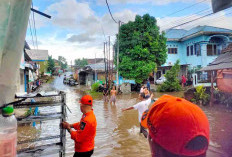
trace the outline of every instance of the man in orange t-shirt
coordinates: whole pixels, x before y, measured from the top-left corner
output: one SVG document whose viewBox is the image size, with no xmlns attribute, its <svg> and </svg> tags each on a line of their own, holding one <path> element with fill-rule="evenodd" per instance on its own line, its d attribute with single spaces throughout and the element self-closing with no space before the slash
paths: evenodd
<svg viewBox="0 0 232 157">
<path fill-rule="evenodd" d="M 75 142 L 75 153 L 73 157 L 89 157 L 93 154 L 94 148 L 94 139 L 96 135 L 96 127 L 97 125 L 96 118 L 93 111 L 92 107 L 93 101 L 92 97 L 88 95 L 86 95 L 82 97 L 80 101 L 80 109 L 83 114 L 81 119 L 80 122 L 72 124 L 65 122 L 62 123 L 62 127 L 68 130 L 68 131 L 71 135 L 71 140 L 72 138 Z M 75 131 L 72 129 L 70 128 L 74 128 L 76 130 Z"/>
</svg>

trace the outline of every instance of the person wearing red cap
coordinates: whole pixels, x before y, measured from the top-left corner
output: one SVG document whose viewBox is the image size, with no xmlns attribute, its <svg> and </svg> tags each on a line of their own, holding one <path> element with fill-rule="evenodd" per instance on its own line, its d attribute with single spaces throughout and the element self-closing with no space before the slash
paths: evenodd
<svg viewBox="0 0 232 157">
<path fill-rule="evenodd" d="M 148 140 L 150 145 L 151 151 L 153 157 L 205 157 L 208 148 L 209 142 L 209 123 L 207 118 L 203 111 L 196 105 L 184 99 L 168 95 L 164 95 L 157 100 L 152 106 L 149 111 L 146 118 L 143 117 L 144 121 L 145 119 L 147 124 L 143 123 L 143 127 L 148 127 L 149 133 Z"/>
<path fill-rule="evenodd" d="M 94 139 L 96 135 L 96 127 L 97 125 L 96 118 L 92 109 L 93 101 L 92 97 L 88 95 L 86 95 L 82 97 L 80 101 L 80 109 L 83 114 L 81 119 L 80 122 L 72 124 L 70 124 L 67 122 L 62 122 L 62 127 L 68 130 L 68 131 L 71 135 L 71 140 L 72 138 L 75 142 L 75 152 L 74 157 L 89 157 L 93 154 L 94 148 Z M 74 128 L 75 130 L 71 129 Z"/>
</svg>

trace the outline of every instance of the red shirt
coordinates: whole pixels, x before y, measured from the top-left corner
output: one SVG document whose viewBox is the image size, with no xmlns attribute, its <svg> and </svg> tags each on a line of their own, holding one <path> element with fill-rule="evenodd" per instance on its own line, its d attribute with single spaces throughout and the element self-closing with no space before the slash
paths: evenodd
<svg viewBox="0 0 232 157">
<path fill-rule="evenodd" d="M 80 122 L 73 124 L 74 129 L 76 129 L 76 131 L 71 131 L 71 140 L 72 138 L 75 142 L 75 152 L 86 152 L 90 151 L 94 149 L 94 139 L 96 135 L 96 128 L 97 124 L 95 115 L 94 114 L 93 110 L 85 114 L 83 114 L 81 119 Z"/>
</svg>

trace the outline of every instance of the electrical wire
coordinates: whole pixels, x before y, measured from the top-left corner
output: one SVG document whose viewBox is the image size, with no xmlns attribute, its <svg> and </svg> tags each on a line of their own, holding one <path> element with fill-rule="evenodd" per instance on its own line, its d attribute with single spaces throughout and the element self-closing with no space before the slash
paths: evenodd
<svg viewBox="0 0 232 157">
<path fill-rule="evenodd" d="M 34 11 L 32 15 L 34 16 L 32 16 L 33 18 L 34 31 L 36 42 L 36 46 L 38 51 L 38 45 L 37 38 L 36 27 L 35 22 Z M 33 1 L 32 3 L 32 10 L 33 8 Z"/>
<path fill-rule="evenodd" d="M 197 5 L 206 1 L 207 1 L 209 0 L 205 0 L 198 2 L 186 7 L 171 13 L 165 16 L 161 17 L 161 19 L 166 17 L 180 12 L 187 9 Z"/>
<path fill-rule="evenodd" d="M 31 24 L 30 20 L 31 20 L 29 17 L 29 21 L 28 19 L 30 29 L 29 29 L 31 34 L 32 42 L 34 48 L 35 50 L 35 46 L 32 32 Z"/>
<path fill-rule="evenodd" d="M 189 20 L 187 19 L 192 18 L 198 15 L 201 15 L 207 13 L 207 14 L 211 12 L 211 9 L 205 10 L 206 9 L 193 13 L 193 15 L 187 16 L 182 18 L 178 20 L 167 23 L 165 21 L 165 25 L 176 25 L 180 24 L 184 22 L 186 22 L 186 20 Z M 162 25 L 161 26 L 162 28 Z"/>
<path fill-rule="evenodd" d="M 109 12 L 113 21 L 116 23 L 118 23 L 114 18 L 112 15 L 111 11 L 108 4 L 108 1 L 106 0 L 106 2 L 108 9 Z"/>
</svg>

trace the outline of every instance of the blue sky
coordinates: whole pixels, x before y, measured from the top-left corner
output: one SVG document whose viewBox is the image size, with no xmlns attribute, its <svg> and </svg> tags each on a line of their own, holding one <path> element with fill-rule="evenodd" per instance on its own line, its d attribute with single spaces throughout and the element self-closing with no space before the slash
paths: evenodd
<svg viewBox="0 0 232 157">
<path fill-rule="evenodd" d="M 52 19 L 47 19 L 39 15 L 35 14 L 35 20 L 38 45 L 38 49 L 47 49 L 51 55 L 55 58 L 61 55 L 65 57 L 70 62 L 78 58 L 94 58 L 96 52 L 96 57 L 103 57 L 103 43 L 104 41 L 103 30 L 106 36 L 111 36 L 112 42 L 115 38 L 115 34 L 117 33 L 117 24 L 114 23 L 110 16 L 104 0 L 33 0 L 34 7 L 39 10 L 52 16 Z M 115 19 L 119 19 L 124 22 L 133 21 L 136 14 L 142 15 L 148 13 L 157 18 L 158 24 L 162 30 L 167 29 L 179 24 L 212 12 L 210 0 L 108 0 L 112 12 Z M 212 16 L 181 27 L 179 28 L 188 29 L 198 25 L 210 25 L 232 29 L 232 19 L 231 15 L 232 9 L 228 9 Z M 32 49 L 34 48 L 30 31 L 29 24 L 26 38 Z M 187 7 L 189 8 L 174 14 L 173 13 Z M 32 14 L 29 18 L 32 19 Z"/>
</svg>

